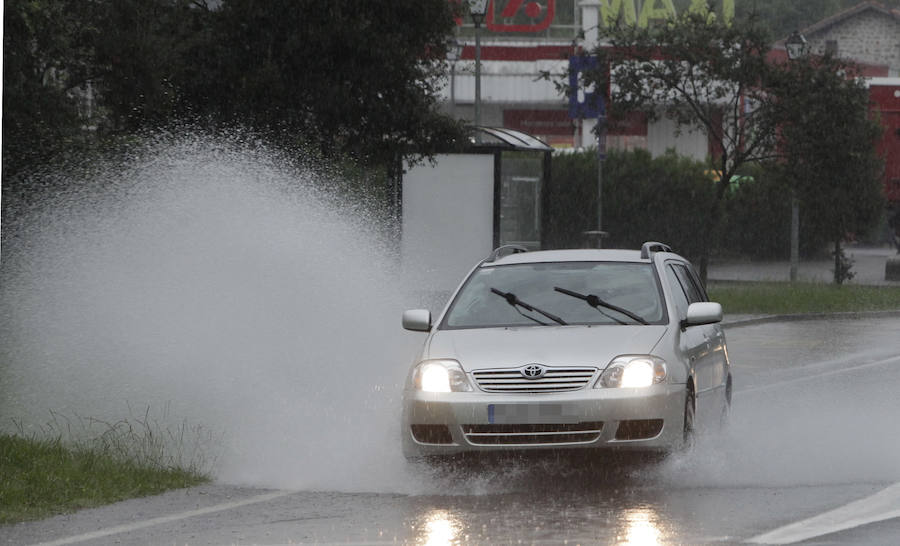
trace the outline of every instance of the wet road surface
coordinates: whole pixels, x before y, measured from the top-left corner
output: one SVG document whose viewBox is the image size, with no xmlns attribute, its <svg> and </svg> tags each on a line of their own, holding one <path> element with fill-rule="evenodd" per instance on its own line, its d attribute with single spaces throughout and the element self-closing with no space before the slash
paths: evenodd
<svg viewBox="0 0 900 546">
<path fill-rule="evenodd" d="M 900 480 L 900 319 L 812 321 L 762 324 L 727 331 L 730 355 L 734 366 L 735 392 L 732 426 L 727 437 L 702 439 L 694 451 L 659 462 L 598 459 L 589 462 L 552 457 L 496 461 L 460 468 L 409 468 L 409 480 L 420 482 L 424 494 L 301 492 L 250 489 L 216 484 L 21 525 L 0 527 L 0 544 L 131 544 L 452 543 L 655 544 L 744 543 L 896 544 L 900 533 L 900 488 L 887 489 Z"/>
</svg>

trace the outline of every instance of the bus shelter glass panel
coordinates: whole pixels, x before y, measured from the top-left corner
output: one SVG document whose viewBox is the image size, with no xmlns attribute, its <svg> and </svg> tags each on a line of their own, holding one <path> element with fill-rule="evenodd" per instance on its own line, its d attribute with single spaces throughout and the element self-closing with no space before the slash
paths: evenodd
<svg viewBox="0 0 900 546">
<path fill-rule="evenodd" d="M 541 243 L 541 196 L 544 172 L 543 163 L 544 153 L 504 151 L 501 157 L 501 182 L 499 236 L 500 244 L 518 244 L 533 250 L 540 249 Z"/>
</svg>

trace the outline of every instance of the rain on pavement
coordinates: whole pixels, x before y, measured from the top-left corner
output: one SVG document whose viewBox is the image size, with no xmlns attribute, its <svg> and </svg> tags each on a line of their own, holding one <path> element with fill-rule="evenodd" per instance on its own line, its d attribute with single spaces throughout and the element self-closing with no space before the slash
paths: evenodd
<svg viewBox="0 0 900 546">
<path fill-rule="evenodd" d="M 450 469 L 410 468 L 409 479 L 420 481 L 422 493 L 295 491 L 271 491 L 216 484 L 5 528 L 0 538 L 4 544 L 196 544 L 395 543 L 440 544 L 465 543 L 672 544 L 769 542 L 791 543 L 790 535 L 767 532 L 834 510 L 840 516 L 846 505 L 858 501 L 873 514 L 831 527 L 812 520 L 805 527 L 809 544 L 893 543 L 900 524 L 865 503 L 900 479 L 900 435 L 896 434 L 896 415 L 900 414 L 900 400 L 893 387 L 900 383 L 900 318 L 775 322 L 727 329 L 735 380 L 735 398 L 730 433 L 717 445 L 703 440 L 692 452 L 659 462 L 600 459 L 589 461 L 550 457 L 520 461 L 498 460 Z M 896 509 L 900 502 L 895 495 L 887 500 Z"/>
</svg>

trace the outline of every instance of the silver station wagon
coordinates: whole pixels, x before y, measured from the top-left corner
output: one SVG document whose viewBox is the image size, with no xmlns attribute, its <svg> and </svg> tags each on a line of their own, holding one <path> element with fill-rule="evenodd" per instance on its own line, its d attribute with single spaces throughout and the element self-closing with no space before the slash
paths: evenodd
<svg viewBox="0 0 900 546">
<path fill-rule="evenodd" d="M 559 250 L 528 252 L 518 247 L 501 247 L 472 270 L 453 295 L 443 313 L 434 322 L 428 309 L 404 311 L 402 322 L 405 329 L 429 333 L 410 371 L 404 390 L 402 433 L 403 451 L 408 459 L 472 452 L 599 448 L 668 452 L 690 444 L 699 424 L 720 424 L 729 412 L 732 386 L 731 371 L 721 322 L 723 308 L 709 299 L 692 265 L 665 245 L 650 242 L 638 250 Z"/>
</svg>

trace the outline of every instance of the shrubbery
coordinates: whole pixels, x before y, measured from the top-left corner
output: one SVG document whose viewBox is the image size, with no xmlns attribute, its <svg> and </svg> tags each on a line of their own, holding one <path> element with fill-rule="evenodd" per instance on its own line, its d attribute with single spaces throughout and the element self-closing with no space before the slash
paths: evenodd
<svg viewBox="0 0 900 546">
<path fill-rule="evenodd" d="M 714 174 L 706 164 L 669 153 L 653 159 L 645 149 L 627 152 L 611 152 L 603 164 L 603 226 L 610 235 L 603 246 L 617 248 L 638 248 L 644 241 L 655 240 L 668 243 L 680 253 L 693 260 L 699 259 L 701 233 L 704 228 L 703 219 L 715 205 Z M 775 171 L 759 164 L 745 171 L 726 196 L 720 231 L 713 235 L 712 251 L 714 256 L 744 257 L 754 259 L 788 259 L 790 250 L 790 198 Z M 571 248 L 585 246 L 582 231 L 596 229 L 597 179 L 596 152 L 559 153 L 553 157 L 552 179 L 548 185 L 544 225 L 544 248 Z M 801 207 L 801 254 L 808 256 L 822 253 L 827 244 L 826 229 Z"/>
<path fill-rule="evenodd" d="M 603 227 L 611 235 L 604 242 L 605 247 L 638 248 L 644 241 L 653 240 L 666 242 L 688 257 L 695 256 L 699 249 L 697 233 L 701 230 L 704 216 L 711 208 L 715 199 L 713 182 L 702 163 L 669 154 L 653 159 L 647 151 L 639 150 L 632 152 L 614 152 L 609 154 L 603 165 Z M 544 246 L 548 248 L 584 247 L 583 231 L 596 229 L 597 185 L 597 165 L 594 151 L 555 155 L 553 159 L 552 179 L 547 189 L 548 194 L 545 221 Z"/>
</svg>

